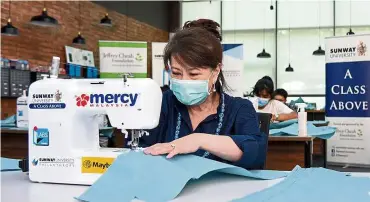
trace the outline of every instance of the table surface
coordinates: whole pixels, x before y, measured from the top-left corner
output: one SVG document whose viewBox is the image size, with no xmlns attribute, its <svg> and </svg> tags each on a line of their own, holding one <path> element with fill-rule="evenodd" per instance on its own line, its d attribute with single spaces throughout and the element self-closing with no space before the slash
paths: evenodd
<svg viewBox="0 0 370 202">
<path fill-rule="evenodd" d="M 245 196 L 264 189 L 276 184 L 284 179 L 268 180 L 255 180 L 247 178 L 229 175 L 225 174 L 216 179 L 217 178 L 205 178 L 201 181 L 195 181 L 186 186 L 177 198 L 171 201 L 176 202 L 186 202 L 190 201 L 195 202 L 202 202 L 206 201 L 219 202 L 223 202 L 230 201 L 234 199 L 241 198 Z M 70 185 L 39 183 L 30 182 L 26 173 L 14 171 L 15 172 L 2 172 L 1 175 L 1 202 L 8 202 L 78 202 L 73 198 L 79 196 L 90 186 Z M 370 173 L 351 173 L 355 176 L 370 177 Z M 137 202 L 140 200 L 132 200 Z"/>
<path fill-rule="evenodd" d="M 314 137 L 309 137 L 293 136 L 269 136 L 269 141 L 296 141 L 294 142 L 299 141 L 312 141 L 316 138 Z"/>
</svg>

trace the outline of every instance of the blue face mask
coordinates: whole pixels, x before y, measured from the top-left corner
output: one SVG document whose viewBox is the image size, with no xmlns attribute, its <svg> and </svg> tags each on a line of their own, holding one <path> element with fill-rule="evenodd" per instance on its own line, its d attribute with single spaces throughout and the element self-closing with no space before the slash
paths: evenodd
<svg viewBox="0 0 370 202">
<path fill-rule="evenodd" d="M 191 106 L 192 105 L 198 105 L 204 102 L 210 93 L 208 89 L 208 85 L 209 81 L 207 80 L 181 80 L 172 78 L 170 84 L 170 89 L 171 89 L 178 100 L 185 105 Z"/>
<path fill-rule="evenodd" d="M 258 107 L 263 107 L 267 105 L 269 101 L 269 99 L 267 98 L 258 98 Z"/>
</svg>

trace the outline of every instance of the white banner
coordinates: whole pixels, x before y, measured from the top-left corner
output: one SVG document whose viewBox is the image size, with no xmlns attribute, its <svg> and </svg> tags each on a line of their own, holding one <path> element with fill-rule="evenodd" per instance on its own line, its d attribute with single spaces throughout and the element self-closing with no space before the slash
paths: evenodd
<svg viewBox="0 0 370 202">
<path fill-rule="evenodd" d="M 147 78 L 147 42 L 120 41 L 99 41 L 100 65 L 100 74 L 102 78 L 113 78 L 122 77 L 121 75 L 124 73 L 129 73 L 136 78 Z"/>
<path fill-rule="evenodd" d="M 222 69 L 226 82 L 231 89 L 233 91 L 227 93 L 235 97 L 242 97 L 243 95 L 243 88 L 242 84 L 245 82 L 242 82 L 243 70 L 243 44 L 222 44 L 223 48 L 223 67 Z"/>
<path fill-rule="evenodd" d="M 335 135 L 327 141 L 327 159 L 328 163 L 350 164 L 357 165 L 370 165 L 370 112 L 369 108 L 370 96 L 370 51 L 368 47 L 370 46 L 370 35 L 352 35 L 348 36 L 326 38 L 326 117 L 330 121 L 330 125 L 337 128 Z"/>
<path fill-rule="evenodd" d="M 169 75 L 167 71 L 165 71 L 165 68 L 163 60 L 163 55 L 164 49 L 167 44 L 166 42 L 152 42 L 152 79 L 156 81 L 161 87 L 165 85 L 169 85 Z"/>
</svg>

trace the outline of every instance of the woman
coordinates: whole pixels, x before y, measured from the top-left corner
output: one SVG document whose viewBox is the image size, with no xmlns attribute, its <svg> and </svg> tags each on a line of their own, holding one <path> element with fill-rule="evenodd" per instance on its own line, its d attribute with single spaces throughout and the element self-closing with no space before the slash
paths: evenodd
<svg viewBox="0 0 370 202">
<path fill-rule="evenodd" d="M 219 25 L 211 20 L 199 20 L 185 24 L 184 28 L 176 33 L 165 48 L 164 61 L 170 67 L 171 75 L 170 90 L 163 94 L 160 122 L 157 128 L 150 131 L 150 135 L 143 138 L 143 146 L 148 146 L 143 153 L 150 155 L 166 155 L 168 159 L 180 154 L 194 154 L 206 158 L 228 163 L 249 169 L 259 169 L 263 167 L 266 156 L 266 150 L 267 136 L 260 132 L 257 115 L 250 101 L 240 98 L 234 98 L 224 93 L 225 81 L 221 70 L 223 53 L 220 41 Z"/>
<path fill-rule="evenodd" d="M 271 120 L 272 122 L 289 120 L 298 118 L 297 117 L 297 113 L 295 112 L 283 103 L 277 100 L 273 99 L 272 98 L 273 91 L 274 87 L 273 82 L 271 78 L 267 76 L 266 76 L 261 79 L 257 81 L 253 90 L 253 94 L 258 97 L 258 112 L 268 113 L 272 114 L 272 118 Z"/>
</svg>

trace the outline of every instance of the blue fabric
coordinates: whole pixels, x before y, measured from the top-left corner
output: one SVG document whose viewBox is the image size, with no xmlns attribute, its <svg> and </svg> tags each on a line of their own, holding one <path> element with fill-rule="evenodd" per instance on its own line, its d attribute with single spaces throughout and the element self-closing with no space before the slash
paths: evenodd
<svg viewBox="0 0 370 202">
<path fill-rule="evenodd" d="M 22 170 L 19 167 L 19 161 L 18 159 L 14 159 L 6 158 L 1 157 L 1 170 L 2 172 L 7 171 Z"/>
<path fill-rule="evenodd" d="M 202 180 L 201 177 L 206 174 L 212 172 L 212 177 L 220 177 L 216 174 L 225 173 L 257 179 L 275 179 L 287 176 L 288 172 L 263 170 L 257 171 L 250 171 L 231 165 L 211 160 L 193 155 L 182 155 L 176 156 L 172 159 L 168 159 L 164 156 L 156 156 L 146 155 L 142 152 L 136 152 L 133 151 L 119 155 L 116 159 L 104 174 L 90 187 L 80 196 L 75 198 L 82 201 L 95 202 L 107 201 L 112 202 L 128 202 L 136 198 L 148 202 L 164 202 L 175 198 L 190 180 Z"/>
<path fill-rule="evenodd" d="M 307 134 L 308 136 L 317 137 L 323 139 L 328 139 L 332 137 L 335 134 L 336 128 L 332 127 L 325 126 L 323 127 L 317 127 L 312 123 L 307 123 Z M 298 136 L 298 131 L 299 127 L 297 123 L 296 123 L 287 127 L 278 129 L 274 129 L 270 130 L 270 135 L 273 136 L 280 136 L 284 135 L 291 136 Z"/>
<path fill-rule="evenodd" d="M 298 119 L 293 119 L 285 121 L 275 123 L 271 123 L 270 125 L 270 129 L 277 129 L 284 128 L 291 125 L 295 123 L 298 123 Z"/>
<path fill-rule="evenodd" d="M 3 120 L 1 120 L 1 127 L 16 127 L 16 115 L 11 115 L 13 116 L 10 116 L 7 118 Z"/>
<path fill-rule="evenodd" d="M 264 165 L 266 154 L 267 135 L 260 132 L 257 114 L 252 104 L 249 100 L 230 96 L 225 93 L 225 108 L 223 125 L 219 134 L 230 136 L 238 147 L 243 151 L 243 156 L 239 161 L 232 164 L 249 169 L 259 169 Z M 170 89 L 163 94 L 160 121 L 158 127 L 152 130 L 149 130 L 149 136 L 145 136 L 140 139 L 140 146 L 144 147 L 159 143 L 170 142 L 174 140 L 177 123 L 177 116 L 180 111 L 181 115 L 181 122 L 179 138 L 180 138 L 193 133 L 202 133 L 215 134 L 218 123 L 218 115 L 214 114 L 209 116 L 199 124 L 197 128 L 193 130 L 188 111 L 186 106 L 179 102 Z M 210 154 L 207 158 L 223 162 L 227 162 L 211 154 Z M 204 150 L 199 150 L 193 154 L 196 155 L 201 156 L 204 154 Z M 219 105 L 217 114 L 220 114 L 221 106 Z"/>
<path fill-rule="evenodd" d="M 351 201 L 360 202 L 366 202 L 370 201 L 370 197 L 369 193 L 370 189 L 370 177 L 353 177 L 346 175 L 348 174 L 321 168 L 312 168 L 304 169 L 297 167 L 283 181 L 271 187 L 245 197 L 241 199 L 234 200 L 234 202 L 280 202 L 294 202 L 298 201 L 303 202 L 312 202 L 316 201 L 331 202 L 333 201 L 338 202 L 347 202 Z"/>
<path fill-rule="evenodd" d="M 329 121 L 322 121 L 324 120 L 319 121 L 315 120 L 317 121 L 308 121 L 308 123 L 312 123 L 314 125 L 323 125 L 327 126 L 329 123 Z"/>
</svg>

